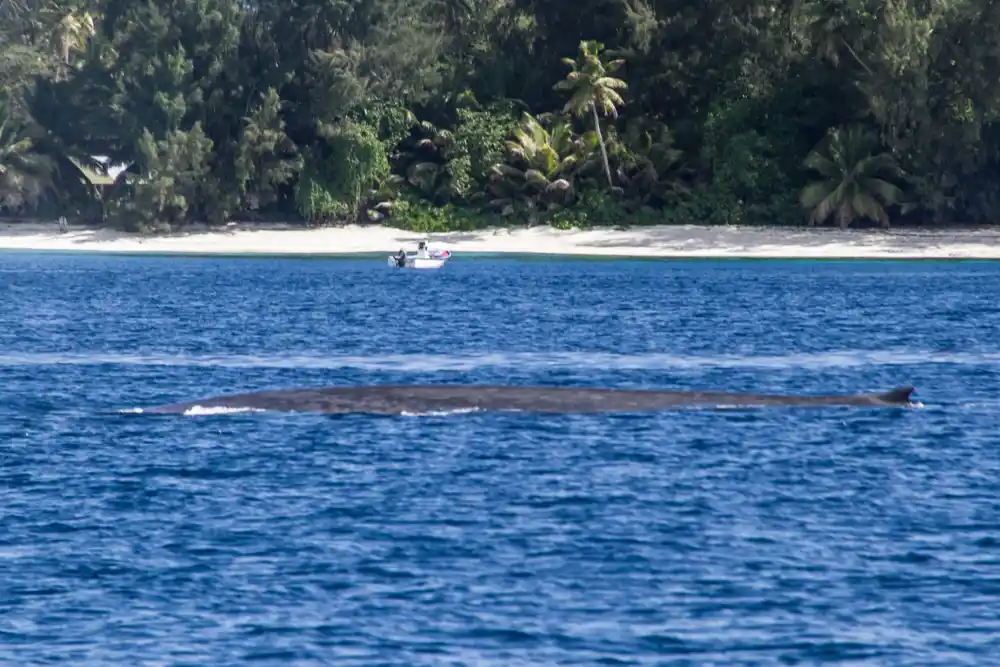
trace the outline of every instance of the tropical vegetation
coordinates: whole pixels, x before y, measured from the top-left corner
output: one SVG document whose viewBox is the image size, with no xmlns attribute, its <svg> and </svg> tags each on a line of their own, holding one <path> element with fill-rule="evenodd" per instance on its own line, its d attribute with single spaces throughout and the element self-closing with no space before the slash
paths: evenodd
<svg viewBox="0 0 1000 667">
<path fill-rule="evenodd" d="M 0 0 L 0 216 L 56 216 L 144 231 L 168 230 L 194 222 L 217 225 L 236 220 L 295 220 L 305 224 L 386 224 L 430 231 L 501 224 L 574 226 L 676 223 L 870 226 L 993 223 L 1000 213 L 1000 4 L 985 0 L 549 0 Z"/>
</svg>

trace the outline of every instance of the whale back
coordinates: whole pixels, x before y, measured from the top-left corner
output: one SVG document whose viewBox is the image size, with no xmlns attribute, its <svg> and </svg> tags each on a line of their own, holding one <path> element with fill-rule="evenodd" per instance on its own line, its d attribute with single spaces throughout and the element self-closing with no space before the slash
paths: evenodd
<svg viewBox="0 0 1000 667">
<path fill-rule="evenodd" d="M 911 404 L 911 394 L 915 391 L 915 387 L 911 386 L 902 386 L 883 393 L 874 394 L 873 397 L 880 401 L 891 405 L 904 404 Z"/>
<path fill-rule="evenodd" d="M 452 385 L 417 385 L 407 386 L 374 385 L 370 386 L 342 386 L 273 390 L 213 397 L 191 402 L 165 405 L 144 409 L 145 414 L 175 414 L 201 409 L 218 409 L 341 414 L 356 413 L 396 415 L 442 411 L 475 410 L 514 411 L 542 413 L 629 413 L 655 411 L 681 406 L 750 407 L 786 406 L 811 407 L 827 406 L 896 407 L 909 406 L 913 387 L 907 386 L 880 393 L 836 396 L 786 395 L 696 391 L 637 390 L 575 387 Z"/>
</svg>

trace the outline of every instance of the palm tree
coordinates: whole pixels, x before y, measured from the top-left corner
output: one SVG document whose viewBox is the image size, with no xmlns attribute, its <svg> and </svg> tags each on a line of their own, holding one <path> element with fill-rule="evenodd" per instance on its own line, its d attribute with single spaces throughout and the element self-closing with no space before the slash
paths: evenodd
<svg viewBox="0 0 1000 667">
<path fill-rule="evenodd" d="M 542 205 L 547 210 L 553 210 L 574 198 L 573 177 L 575 171 L 593 151 L 593 144 L 588 145 L 586 138 L 575 137 L 568 122 L 556 121 L 549 131 L 535 118 L 525 112 L 519 127 L 513 132 L 513 139 L 507 142 L 508 163 L 495 164 L 490 170 L 490 184 L 488 189 L 494 198 L 490 203 L 504 215 L 511 215 L 522 205 L 532 210 Z"/>
<path fill-rule="evenodd" d="M 87 12 L 78 13 L 70 12 L 62 16 L 55 24 L 53 31 L 53 39 L 62 63 L 67 67 L 70 63 L 70 54 L 74 51 L 84 51 L 87 41 L 96 34 L 96 30 L 93 16 Z"/>
<path fill-rule="evenodd" d="M 892 156 L 887 153 L 874 153 L 878 147 L 877 138 L 870 132 L 860 127 L 853 127 L 847 130 L 837 129 L 829 132 L 825 153 L 815 148 L 806 158 L 803 165 L 825 177 L 805 187 L 799 198 L 804 208 L 810 209 L 809 224 L 824 223 L 832 214 L 843 229 L 858 218 L 867 218 L 878 222 L 884 227 L 889 227 L 889 219 L 885 209 L 903 201 L 903 191 L 888 179 L 901 177 L 901 171 Z"/>
<path fill-rule="evenodd" d="M 0 0 L 0 23 L 4 24 L 5 28 L 11 27 L 17 30 L 24 26 L 14 22 L 25 20 L 32 9 L 32 3 L 28 0 Z"/>
<path fill-rule="evenodd" d="M 28 124 L 16 116 L 7 105 L 0 106 L 0 208 L 19 212 L 23 207 L 34 205 L 52 185 L 53 162 L 47 157 L 36 152 Z"/>
<path fill-rule="evenodd" d="M 852 46 L 851 42 L 860 43 L 866 31 L 863 18 L 866 14 L 858 3 L 847 0 L 825 0 L 821 2 L 815 1 L 803 0 L 798 2 L 796 8 L 802 15 L 805 36 L 812 44 L 817 56 L 827 61 L 835 67 L 839 67 L 841 63 L 841 50 L 845 49 L 856 63 L 860 65 L 870 76 L 874 74 Z"/>
<path fill-rule="evenodd" d="M 674 138 L 668 126 L 647 116 L 630 119 L 620 137 L 610 136 L 611 154 L 615 156 L 618 167 L 616 173 L 619 182 L 629 192 L 630 198 L 645 205 L 654 199 L 674 202 L 681 196 L 689 192 L 681 179 L 683 151 L 674 148 Z"/>
<path fill-rule="evenodd" d="M 595 41 L 581 41 L 577 60 L 562 58 L 563 62 L 573 68 L 566 78 L 555 85 L 553 89 L 571 91 L 571 97 L 564 107 L 564 111 L 580 117 L 591 111 L 602 154 L 603 163 L 609 186 L 613 187 L 610 167 L 606 148 L 599 121 L 599 112 L 614 119 L 618 116 L 617 107 L 623 105 L 624 101 L 617 91 L 627 89 L 627 84 L 622 80 L 608 76 L 623 64 L 625 60 L 602 61 L 600 54 L 604 45 Z"/>
</svg>

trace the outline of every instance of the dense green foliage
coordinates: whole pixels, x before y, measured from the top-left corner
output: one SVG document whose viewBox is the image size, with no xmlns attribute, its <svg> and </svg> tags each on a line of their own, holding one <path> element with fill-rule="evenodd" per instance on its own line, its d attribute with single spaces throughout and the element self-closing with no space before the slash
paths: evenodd
<svg viewBox="0 0 1000 667">
<path fill-rule="evenodd" d="M 0 215 L 72 215 L 140 230 L 166 229 L 194 221 L 218 224 L 235 219 L 300 219 L 312 224 L 358 221 L 427 230 L 466 229 L 492 224 L 613 225 L 671 223 L 827 224 L 856 225 L 990 223 L 1000 217 L 1000 4 L 983 0 L 575 0 L 0 0 Z M 110 182 L 99 182 L 109 164 L 125 168 Z"/>
</svg>

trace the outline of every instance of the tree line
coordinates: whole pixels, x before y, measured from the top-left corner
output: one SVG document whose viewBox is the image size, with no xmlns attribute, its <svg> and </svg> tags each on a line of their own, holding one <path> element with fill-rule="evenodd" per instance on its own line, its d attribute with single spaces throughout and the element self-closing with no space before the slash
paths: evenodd
<svg viewBox="0 0 1000 667">
<path fill-rule="evenodd" d="M 299 219 L 311 224 L 351 221 L 389 224 L 423 230 L 466 229 L 491 224 L 614 225 L 698 223 L 874 225 L 990 223 L 1000 217 L 1000 4 L 987 0 L 436 0 L 0 0 L 0 213 L 7 215 L 71 215 L 128 229 L 159 230 L 198 221 Z"/>
</svg>

